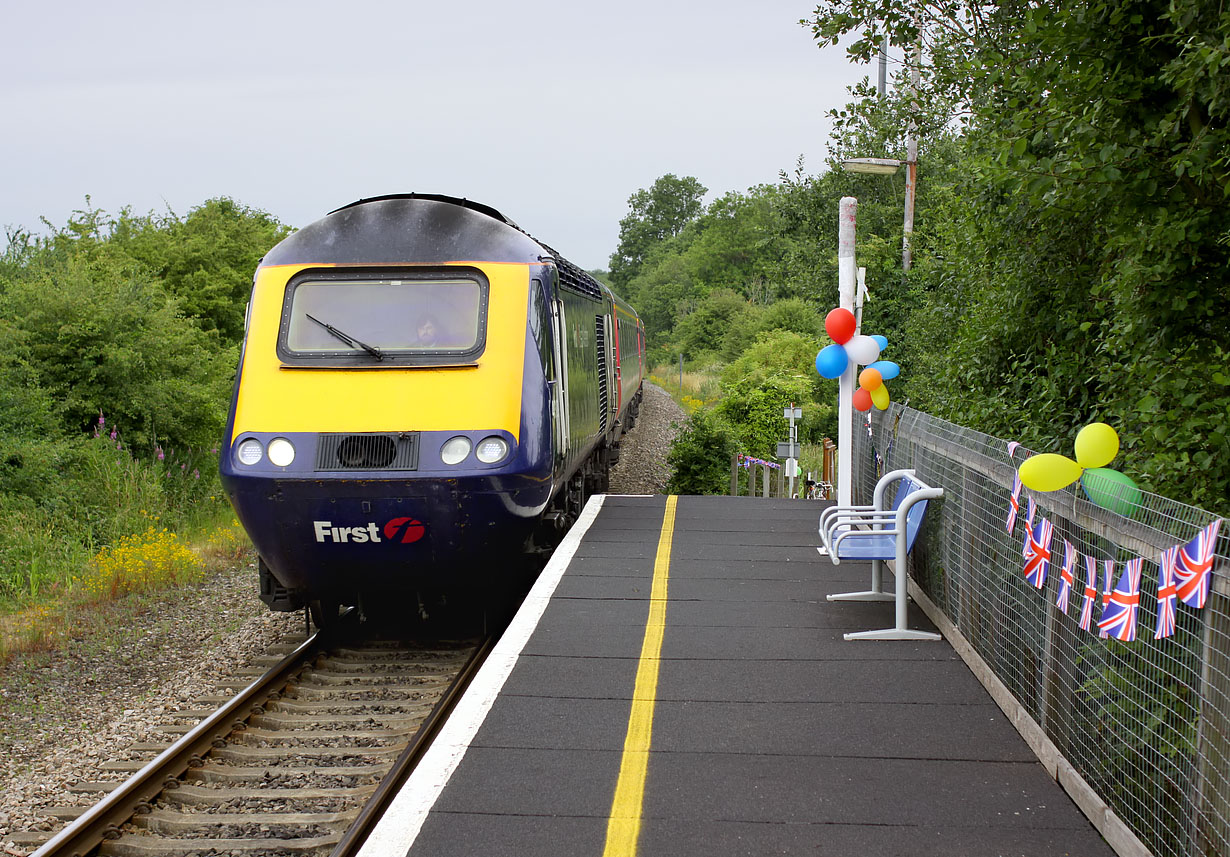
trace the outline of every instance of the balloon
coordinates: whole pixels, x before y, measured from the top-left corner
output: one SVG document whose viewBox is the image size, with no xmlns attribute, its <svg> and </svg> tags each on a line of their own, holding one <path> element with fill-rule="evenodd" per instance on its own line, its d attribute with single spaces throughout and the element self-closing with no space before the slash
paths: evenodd
<svg viewBox="0 0 1230 857">
<path fill-rule="evenodd" d="M 888 408 L 890 401 L 889 393 L 887 387 L 882 384 L 869 392 L 873 403 L 879 410 L 884 410 Z"/>
<path fill-rule="evenodd" d="M 874 368 L 868 367 L 859 374 L 858 379 L 860 385 L 869 391 L 873 391 L 883 385 L 883 379 L 880 373 Z"/>
<path fill-rule="evenodd" d="M 1093 503 L 1114 513 L 1128 517 L 1140 505 L 1142 492 L 1131 478 L 1115 470 L 1107 468 L 1092 468 L 1085 471 L 1081 483 L 1084 492 Z"/>
<path fill-rule="evenodd" d="M 871 338 L 875 340 L 878 344 L 881 350 L 882 351 L 887 348 L 888 344 L 887 338 L 882 335 L 872 335 Z"/>
<path fill-rule="evenodd" d="M 857 363 L 864 365 L 870 365 L 878 359 L 880 351 L 880 346 L 872 337 L 860 334 L 855 336 L 844 346 L 850 358 Z"/>
<path fill-rule="evenodd" d="M 1075 452 L 1077 462 L 1086 468 L 1101 468 L 1110 463 L 1117 454 L 1120 445 L 1118 436 L 1114 428 L 1104 423 L 1094 422 L 1081 429 L 1075 440 Z"/>
<path fill-rule="evenodd" d="M 857 325 L 857 321 L 853 313 L 843 308 L 835 308 L 829 312 L 825 319 L 825 329 L 829 336 L 838 344 L 845 344 L 854 335 Z"/>
<path fill-rule="evenodd" d="M 1020 465 L 1019 472 L 1022 483 L 1030 489 L 1044 492 L 1057 491 L 1071 484 L 1081 477 L 1083 468 L 1079 464 L 1063 455 L 1051 453 L 1045 453 L 1031 457 Z"/>
<path fill-rule="evenodd" d="M 873 405 L 871 394 L 866 390 L 861 387 L 854 392 L 852 400 L 854 409 L 860 412 L 864 412 L 869 410 Z"/>
<path fill-rule="evenodd" d="M 900 373 L 900 369 L 899 365 L 891 361 L 878 360 L 869 365 L 868 368 L 876 369 L 880 374 L 883 380 L 887 381 L 897 377 Z"/>
<path fill-rule="evenodd" d="M 843 346 L 836 344 L 825 347 L 818 352 L 815 362 L 816 369 L 821 376 L 828 379 L 835 379 L 841 376 L 846 369 L 849 362 L 847 354 Z"/>
</svg>

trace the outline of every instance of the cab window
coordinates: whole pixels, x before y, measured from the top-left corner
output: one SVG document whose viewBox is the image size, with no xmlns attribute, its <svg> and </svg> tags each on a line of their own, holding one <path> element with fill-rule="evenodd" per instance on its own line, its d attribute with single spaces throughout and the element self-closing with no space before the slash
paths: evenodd
<svg viewBox="0 0 1230 857">
<path fill-rule="evenodd" d="M 488 283 L 479 271 L 449 269 L 435 272 L 304 272 L 288 284 L 279 339 L 279 355 L 288 362 L 299 364 L 326 362 L 352 364 L 465 362 L 481 354 L 485 342 Z"/>
</svg>

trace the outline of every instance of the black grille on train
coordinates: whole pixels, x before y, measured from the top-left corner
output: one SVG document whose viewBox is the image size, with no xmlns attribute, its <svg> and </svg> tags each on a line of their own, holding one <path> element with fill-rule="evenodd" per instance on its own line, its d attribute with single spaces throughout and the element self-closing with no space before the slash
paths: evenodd
<svg viewBox="0 0 1230 857">
<path fill-rule="evenodd" d="M 607 429 L 609 405 L 606 335 L 605 316 L 596 316 L 596 336 L 595 334 L 598 367 L 600 427 L 600 431 L 604 433 Z"/>
<path fill-rule="evenodd" d="M 591 275 L 556 254 L 555 255 L 561 286 L 599 300 L 602 296 L 602 287 Z"/>
<path fill-rule="evenodd" d="M 315 470 L 320 471 L 369 471 L 374 470 L 405 471 L 417 469 L 419 438 L 418 433 L 380 433 L 346 434 L 319 434 Z"/>
</svg>

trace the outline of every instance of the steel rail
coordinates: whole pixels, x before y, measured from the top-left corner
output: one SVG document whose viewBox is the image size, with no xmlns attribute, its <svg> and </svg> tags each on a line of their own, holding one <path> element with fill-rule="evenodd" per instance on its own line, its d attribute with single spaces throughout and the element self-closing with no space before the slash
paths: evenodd
<svg viewBox="0 0 1230 857">
<path fill-rule="evenodd" d="M 263 704 L 271 693 L 283 686 L 292 674 L 310 655 L 323 647 L 322 633 L 318 632 L 306 640 L 281 662 L 271 668 L 112 791 L 107 796 L 54 836 L 35 852 L 32 857 L 84 857 L 144 806 L 148 804 L 196 761 L 205 757 L 220 734 L 227 734 L 245 723 L 253 708 Z"/>
<path fill-rule="evenodd" d="M 482 641 L 426 719 L 416 732 L 389 772 L 384 776 L 371 797 L 331 852 L 329 857 L 354 857 L 393 801 L 413 770 L 427 750 L 475 675 L 498 640 L 498 635 L 492 635 Z"/>
</svg>

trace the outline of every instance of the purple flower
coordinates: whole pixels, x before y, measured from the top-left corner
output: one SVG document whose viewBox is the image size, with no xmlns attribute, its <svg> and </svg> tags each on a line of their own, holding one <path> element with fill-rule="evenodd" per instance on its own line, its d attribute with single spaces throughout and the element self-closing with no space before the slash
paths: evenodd
<svg viewBox="0 0 1230 857">
<path fill-rule="evenodd" d="M 98 423 L 99 427 L 105 426 L 105 418 L 102 410 L 100 408 Z"/>
<path fill-rule="evenodd" d="M 110 440 L 116 440 L 118 433 L 118 429 L 114 427 L 113 428 L 110 434 Z"/>
<path fill-rule="evenodd" d="M 156 456 L 157 460 L 162 461 L 166 458 L 163 450 L 160 446 L 156 446 Z"/>
<path fill-rule="evenodd" d="M 200 476 L 199 469 L 194 468 L 193 475 L 194 475 L 194 479 L 198 479 L 199 481 Z"/>
</svg>

